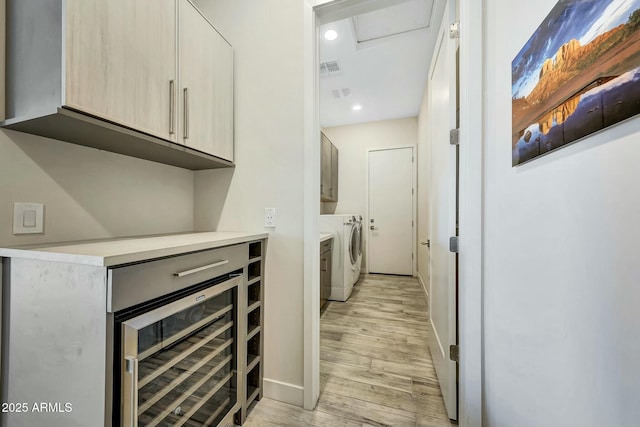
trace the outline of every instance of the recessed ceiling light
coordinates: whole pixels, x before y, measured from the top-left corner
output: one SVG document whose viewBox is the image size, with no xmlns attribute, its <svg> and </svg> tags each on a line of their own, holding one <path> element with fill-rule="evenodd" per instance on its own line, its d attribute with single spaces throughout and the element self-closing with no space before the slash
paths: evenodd
<svg viewBox="0 0 640 427">
<path fill-rule="evenodd" d="M 337 31 L 330 29 L 331 30 L 327 30 L 324 35 L 325 39 L 332 41 L 336 39 L 337 39 L 338 35 Z"/>
<path fill-rule="evenodd" d="M 352 105 L 352 110 L 356 111 L 360 111 L 362 108 L 362 106 L 360 105 L 354 105 L 353 107 Z"/>
</svg>

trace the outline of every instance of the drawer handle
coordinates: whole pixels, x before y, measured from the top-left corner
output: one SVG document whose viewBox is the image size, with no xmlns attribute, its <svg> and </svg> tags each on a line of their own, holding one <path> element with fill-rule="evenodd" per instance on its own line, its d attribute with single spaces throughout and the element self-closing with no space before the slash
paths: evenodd
<svg viewBox="0 0 640 427">
<path fill-rule="evenodd" d="M 222 261 L 188 270 L 182 272 L 174 273 L 175 278 L 176 277 L 182 277 L 193 274 L 209 269 L 221 266 L 229 263 L 229 260 L 222 260 Z"/>
</svg>

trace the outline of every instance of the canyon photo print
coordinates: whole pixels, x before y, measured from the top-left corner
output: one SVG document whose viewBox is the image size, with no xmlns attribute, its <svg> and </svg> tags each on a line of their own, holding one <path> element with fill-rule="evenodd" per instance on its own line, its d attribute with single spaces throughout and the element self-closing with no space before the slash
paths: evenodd
<svg viewBox="0 0 640 427">
<path fill-rule="evenodd" d="M 640 0 L 560 0 L 527 42 L 512 62 L 512 166 L 520 164 L 634 116 L 640 113 Z"/>
</svg>

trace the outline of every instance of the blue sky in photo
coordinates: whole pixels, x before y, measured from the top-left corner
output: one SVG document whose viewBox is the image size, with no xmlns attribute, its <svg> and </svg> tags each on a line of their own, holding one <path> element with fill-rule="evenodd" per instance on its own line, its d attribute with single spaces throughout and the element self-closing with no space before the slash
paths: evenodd
<svg viewBox="0 0 640 427">
<path fill-rule="evenodd" d="M 627 21 L 632 12 L 640 8 L 640 0 L 560 0 L 527 42 L 512 62 L 512 97 L 522 97 L 528 95 L 538 82 L 540 69 L 546 59 L 554 57 L 560 47 L 572 39 L 577 39 L 581 45 L 587 44 L 597 36 Z"/>
</svg>

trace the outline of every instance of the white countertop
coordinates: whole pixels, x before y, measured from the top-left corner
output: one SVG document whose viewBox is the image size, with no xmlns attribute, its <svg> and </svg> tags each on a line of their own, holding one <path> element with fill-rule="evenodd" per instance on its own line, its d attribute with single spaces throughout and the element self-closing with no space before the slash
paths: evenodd
<svg viewBox="0 0 640 427">
<path fill-rule="evenodd" d="M 320 233 L 320 243 L 324 242 L 325 241 L 333 238 L 333 235 L 330 233 Z"/>
<path fill-rule="evenodd" d="M 111 266 L 129 263 L 190 252 L 215 248 L 267 238 L 269 233 L 223 232 L 200 232 L 150 236 L 129 237 L 87 241 L 70 242 L 9 248 L 0 248 L 0 257 L 8 257 L 23 258 L 99 266 Z"/>
</svg>

